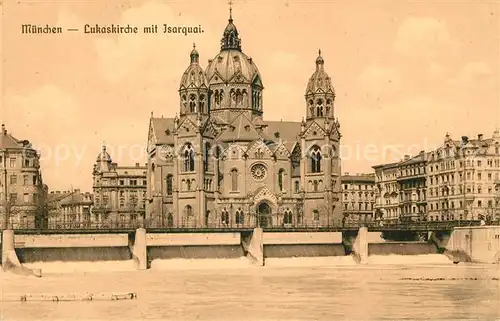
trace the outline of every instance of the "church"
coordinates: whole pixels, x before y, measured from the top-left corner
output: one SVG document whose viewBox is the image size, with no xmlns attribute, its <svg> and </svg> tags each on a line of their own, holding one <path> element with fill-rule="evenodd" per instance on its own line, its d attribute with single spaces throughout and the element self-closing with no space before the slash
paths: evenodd
<svg viewBox="0 0 500 321">
<path fill-rule="evenodd" d="M 150 115 L 147 149 L 148 154 L 146 215 L 152 226 L 175 227 L 263 227 L 328 226 L 340 221 L 342 216 L 340 190 L 341 161 L 339 156 L 340 126 L 335 116 L 335 92 L 325 68 L 325 63 L 320 51 L 305 90 L 304 105 L 305 117 L 301 122 L 264 120 L 264 80 L 254 60 L 243 52 L 240 35 L 234 23 L 230 9 L 228 23 L 223 32 L 220 50 L 204 69 L 200 61 L 200 55 L 194 45 L 189 55 L 189 64 L 180 79 L 179 89 L 179 113 L 173 118 L 158 118 Z"/>
</svg>

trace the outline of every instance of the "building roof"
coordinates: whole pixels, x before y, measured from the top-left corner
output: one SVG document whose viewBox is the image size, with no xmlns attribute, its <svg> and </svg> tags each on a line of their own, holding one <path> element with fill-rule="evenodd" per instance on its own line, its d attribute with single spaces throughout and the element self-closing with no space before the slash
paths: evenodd
<svg viewBox="0 0 500 321">
<path fill-rule="evenodd" d="M 167 144 L 171 145 L 174 144 L 174 138 L 172 134 L 174 130 L 174 118 L 151 118 L 151 124 L 153 128 L 154 134 L 156 138 L 156 144 Z M 167 130 L 169 130 L 170 134 L 167 134 Z"/>
<path fill-rule="evenodd" d="M 18 149 L 22 148 L 27 144 L 30 142 L 26 141 L 18 140 L 9 133 L 7 131 L 4 124 L 2 124 L 0 135 L 0 148 L 3 149 Z"/>
<path fill-rule="evenodd" d="M 347 181 L 354 182 L 373 183 L 375 182 L 375 174 L 373 173 L 369 173 L 351 174 L 347 174 L 347 173 L 341 176 L 341 182 L 349 182 Z"/>
<path fill-rule="evenodd" d="M 380 169 L 387 169 L 394 168 L 398 167 L 399 163 L 400 162 L 394 162 L 396 163 L 391 163 L 383 164 L 372 166 L 375 170 Z"/>
</svg>

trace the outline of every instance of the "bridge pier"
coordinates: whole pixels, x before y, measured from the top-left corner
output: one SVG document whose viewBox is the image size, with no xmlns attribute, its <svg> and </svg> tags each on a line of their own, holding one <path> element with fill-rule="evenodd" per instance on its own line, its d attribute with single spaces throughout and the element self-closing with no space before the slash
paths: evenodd
<svg viewBox="0 0 500 321">
<path fill-rule="evenodd" d="M 346 255 L 352 255 L 355 259 L 358 264 L 367 264 L 368 256 L 368 229 L 365 227 L 361 227 L 357 232 L 353 231 L 346 231 L 342 233 L 342 241 Z"/>
<path fill-rule="evenodd" d="M 263 237 L 263 232 L 262 228 L 254 228 L 252 232 L 248 233 L 241 233 L 241 244 L 246 255 L 249 258 L 258 266 L 264 266 L 265 264 L 264 256 Z"/>
<path fill-rule="evenodd" d="M 22 265 L 19 260 L 15 251 L 15 239 L 13 230 L 4 230 L 2 233 L 2 267 L 4 271 L 8 271 L 13 273 L 27 276 L 29 275 L 33 275 L 37 277 L 41 277 L 42 273 L 40 269 L 30 269 Z"/>
<path fill-rule="evenodd" d="M 147 253 L 147 245 L 146 230 L 143 228 L 139 228 L 133 233 L 129 233 L 129 247 L 132 257 L 136 264 L 138 270 L 144 270 L 148 268 Z"/>
</svg>

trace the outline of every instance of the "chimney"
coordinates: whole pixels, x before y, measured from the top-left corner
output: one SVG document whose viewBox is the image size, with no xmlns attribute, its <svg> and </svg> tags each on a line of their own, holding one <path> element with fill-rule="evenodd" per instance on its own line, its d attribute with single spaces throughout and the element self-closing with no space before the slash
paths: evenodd
<svg viewBox="0 0 500 321">
<path fill-rule="evenodd" d="M 74 192 L 76 193 L 80 193 L 80 189 L 75 189 Z"/>
<path fill-rule="evenodd" d="M 138 167 L 141 165 L 139 163 L 135 163 L 135 166 Z"/>
<path fill-rule="evenodd" d="M 423 151 L 422 149 L 420 152 L 420 155 L 424 155 L 425 153 L 424 149 Z"/>
<path fill-rule="evenodd" d="M 2 124 L 1 127 L 1 133 L 5 135 L 7 134 L 7 131 L 5 127 L 5 124 Z"/>
<path fill-rule="evenodd" d="M 481 141 L 482 141 L 483 137 L 483 134 L 478 134 L 478 140 Z"/>
<path fill-rule="evenodd" d="M 50 191 L 50 194 L 54 194 L 54 191 Z"/>
<path fill-rule="evenodd" d="M 410 155 L 404 155 L 404 160 L 406 161 L 410 159 Z"/>
<path fill-rule="evenodd" d="M 468 142 L 468 137 L 466 136 L 462 136 L 462 142 L 463 144 L 467 144 Z"/>
</svg>

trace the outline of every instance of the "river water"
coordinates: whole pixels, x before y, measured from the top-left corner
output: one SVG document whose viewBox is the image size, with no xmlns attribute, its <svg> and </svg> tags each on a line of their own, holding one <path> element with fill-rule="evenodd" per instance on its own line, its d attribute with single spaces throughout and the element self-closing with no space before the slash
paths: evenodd
<svg viewBox="0 0 500 321">
<path fill-rule="evenodd" d="M 499 265 L 454 265 L 441 255 L 423 255 L 419 256 L 388 256 L 370 257 L 368 265 L 356 265 L 350 257 L 281 259 L 268 259 L 265 267 L 252 266 L 247 259 L 207 260 L 173 260 L 153 261 L 151 270 L 135 271 L 132 262 L 68 263 L 39 263 L 31 266 L 43 268 L 43 278 L 17 276 L 0 271 L 0 320 L 259 320 L 500 320 L 500 296 Z M 19 296 L 26 294 L 63 294 L 84 293 L 137 292 L 137 300 L 61 302 L 19 302 Z"/>
</svg>

